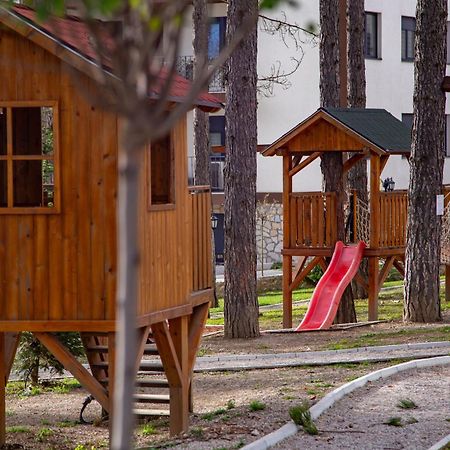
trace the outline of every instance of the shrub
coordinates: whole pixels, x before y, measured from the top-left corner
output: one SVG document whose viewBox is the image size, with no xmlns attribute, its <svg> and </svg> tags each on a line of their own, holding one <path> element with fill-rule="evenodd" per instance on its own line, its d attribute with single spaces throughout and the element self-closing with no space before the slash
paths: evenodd
<svg viewBox="0 0 450 450">
<path fill-rule="evenodd" d="M 32 333 L 26 332 L 22 332 L 21 338 L 15 363 L 15 369 L 21 376 L 25 382 L 31 382 L 32 387 L 38 385 L 39 381 L 39 370 L 44 369 L 48 370 L 53 374 L 57 374 L 62 375 L 64 370 L 63 365 L 36 339 Z M 79 333 L 71 332 L 65 333 L 57 333 L 56 335 L 63 345 L 70 350 L 75 357 L 80 357 L 85 355 L 84 350 Z"/>
<path fill-rule="evenodd" d="M 318 435 L 318 430 L 316 426 L 312 420 L 311 415 L 309 410 L 309 406 L 307 402 L 303 402 L 301 405 L 295 406 L 289 409 L 289 414 L 294 423 L 299 426 L 302 426 L 305 432 L 312 435 Z"/>
</svg>

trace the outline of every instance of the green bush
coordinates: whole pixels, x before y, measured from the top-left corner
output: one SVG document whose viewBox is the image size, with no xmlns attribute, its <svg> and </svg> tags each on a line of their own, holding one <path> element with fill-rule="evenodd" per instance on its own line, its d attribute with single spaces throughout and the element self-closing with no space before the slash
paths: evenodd
<svg viewBox="0 0 450 450">
<path fill-rule="evenodd" d="M 32 333 L 26 332 L 22 332 L 18 350 L 14 366 L 15 370 L 20 374 L 22 379 L 26 382 L 30 382 L 33 387 L 39 384 L 39 370 L 44 369 L 49 370 L 51 374 L 57 374 L 62 375 L 64 370 L 63 365 L 36 339 Z M 68 332 L 64 333 L 56 333 L 57 337 L 64 346 L 76 357 L 81 357 L 85 355 L 84 348 L 79 333 L 73 332 Z"/>
<path fill-rule="evenodd" d="M 318 265 L 313 268 L 313 269 L 309 274 L 307 278 L 315 284 L 319 281 L 323 274 L 323 272 L 322 268 Z"/>
</svg>

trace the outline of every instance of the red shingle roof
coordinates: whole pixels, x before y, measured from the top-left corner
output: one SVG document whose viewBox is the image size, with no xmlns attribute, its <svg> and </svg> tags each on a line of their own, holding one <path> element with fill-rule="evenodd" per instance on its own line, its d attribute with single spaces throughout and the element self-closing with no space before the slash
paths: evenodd
<svg viewBox="0 0 450 450">
<path fill-rule="evenodd" d="M 76 53 L 95 63 L 97 62 L 97 54 L 92 46 L 89 31 L 83 22 L 76 18 L 72 17 L 63 18 L 53 17 L 48 22 L 42 23 L 37 20 L 35 11 L 29 8 L 22 6 L 14 6 L 11 11 L 17 16 L 45 34 L 55 39 L 61 44 L 70 48 Z M 170 100 L 176 102 L 182 102 L 189 92 L 191 82 L 176 74 L 173 79 L 170 94 Z M 195 103 L 197 105 L 212 109 L 220 109 L 222 106 L 220 100 L 215 96 L 205 92 L 200 95 Z M 108 70 L 108 66 L 104 69 Z"/>
</svg>

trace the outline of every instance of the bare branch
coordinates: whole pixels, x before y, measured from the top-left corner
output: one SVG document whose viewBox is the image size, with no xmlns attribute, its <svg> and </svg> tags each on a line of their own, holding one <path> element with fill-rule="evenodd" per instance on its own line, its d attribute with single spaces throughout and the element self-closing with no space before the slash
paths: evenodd
<svg viewBox="0 0 450 450">
<path fill-rule="evenodd" d="M 289 72 L 285 72 L 282 68 L 282 64 L 279 60 L 271 66 L 270 74 L 269 75 L 258 78 L 258 92 L 265 96 L 265 97 L 269 97 L 273 95 L 274 86 L 277 85 L 281 86 L 285 90 L 290 88 L 292 84 L 289 77 L 297 71 L 302 61 L 304 54 L 303 49 L 302 52 L 300 59 L 295 58 L 291 56 L 291 62 L 293 62 L 294 66 Z"/>
</svg>

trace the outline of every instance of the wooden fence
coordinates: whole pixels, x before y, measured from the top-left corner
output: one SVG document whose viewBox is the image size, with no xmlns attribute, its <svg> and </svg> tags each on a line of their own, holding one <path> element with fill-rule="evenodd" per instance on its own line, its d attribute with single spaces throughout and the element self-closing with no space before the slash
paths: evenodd
<svg viewBox="0 0 450 450">
<path fill-rule="evenodd" d="M 336 225 L 336 194 L 329 192 L 325 193 L 317 192 L 311 192 L 307 193 L 291 193 L 290 198 L 290 248 L 303 247 L 333 247 L 335 243 L 337 234 Z"/>
<path fill-rule="evenodd" d="M 191 202 L 192 232 L 191 238 L 192 242 L 192 252 L 193 278 L 192 291 L 197 291 L 212 287 L 212 263 L 211 232 L 211 198 L 209 186 L 195 186 L 189 188 L 189 194 Z"/>
</svg>

